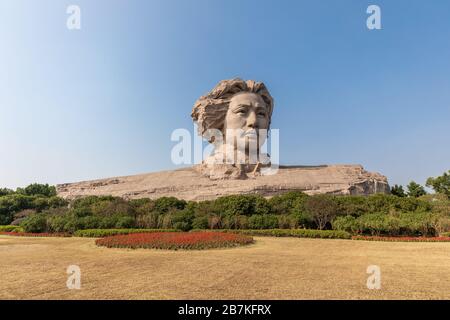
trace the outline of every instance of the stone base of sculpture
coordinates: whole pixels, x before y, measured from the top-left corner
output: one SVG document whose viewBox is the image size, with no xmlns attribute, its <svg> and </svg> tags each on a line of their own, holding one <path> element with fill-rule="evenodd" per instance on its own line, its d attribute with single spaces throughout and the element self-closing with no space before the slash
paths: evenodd
<svg viewBox="0 0 450 320">
<path fill-rule="evenodd" d="M 246 173 L 246 177 L 241 177 L 243 171 L 238 170 L 234 172 L 225 164 L 223 168 L 215 166 L 212 175 L 202 164 L 187 168 L 137 175 L 58 185 L 57 190 L 59 196 L 69 199 L 92 195 L 108 195 L 117 196 L 129 199 L 144 198 L 157 198 L 165 196 L 171 196 L 186 200 L 211 200 L 221 196 L 236 194 L 258 194 L 269 197 L 291 191 L 302 191 L 308 194 L 363 195 L 378 193 L 389 193 L 389 185 L 386 177 L 377 173 L 366 172 L 361 165 L 330 165 L 308 166 L 281 166 L 275 175 L 265 175 Z M 221 180 L 221 174 L 227 177 Z"/>
</svg>

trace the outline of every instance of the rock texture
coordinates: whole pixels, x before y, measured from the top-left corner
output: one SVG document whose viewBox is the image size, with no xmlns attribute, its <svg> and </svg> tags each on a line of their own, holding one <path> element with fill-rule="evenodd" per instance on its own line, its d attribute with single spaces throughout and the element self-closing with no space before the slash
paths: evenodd
<svg viewBox="0 0 450 320">
<path fill-rule="evenodd" d="M 157 198 L 165 196 L 173 196 L 181 199 L 198 201 L 203 200 L 210 200 L 222 196 L 234 194 L 258 194 L 269 197 L 289 191 L 302 191 L 308 194 L 320 194 L 365 195 L 376 193 L 389 193 L 389 187 L 387 178 L 381 174 L 366 172 L 361 165 L 322 165 L 318 166 L 281 166 L 277 174 L 269 176 L 257 176 L 253 178 L 242 180 L 212 180 L 202 175 L 196 166 L 177 170 L 167 171 L 130 176 L 63 184 L 57 186 L 58 195 L 64 198 L 71 199 L 91 195 L 108 195 L 124 197 L 128 199 L 145 198 Z"/>
</svg>

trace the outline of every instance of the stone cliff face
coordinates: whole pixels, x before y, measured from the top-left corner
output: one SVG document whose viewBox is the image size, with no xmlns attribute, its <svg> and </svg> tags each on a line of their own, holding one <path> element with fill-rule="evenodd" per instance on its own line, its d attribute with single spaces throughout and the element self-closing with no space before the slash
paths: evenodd
<svg viewBox="0 0 450 320">
<path fill-rule="evenodd" d="M 172 196 L 186 200 L 211 200 L 221 196 L 236 194 L 258 194 L 268 197 L 290 191 L 302 191 L 308 194 L 367 195 L 375 193 L 389 193 L 389 185 L 386 177 L 377 173 L 366 172 L 361 165 L 323 165 L 321 166 L 281 166 L 277 174 L 269 176 L 257 176 L 253 178 L 242 180 L 213 180 L 201 175 L 195 167 L 130 176 L 63 184 L 57 186 L 58 195 L 64 198 L 71 199 L 92 195 L 108 195 L 117 196 L 129 199 L 144 198 L 157 198 L 165 196 Z"/>
</svg>

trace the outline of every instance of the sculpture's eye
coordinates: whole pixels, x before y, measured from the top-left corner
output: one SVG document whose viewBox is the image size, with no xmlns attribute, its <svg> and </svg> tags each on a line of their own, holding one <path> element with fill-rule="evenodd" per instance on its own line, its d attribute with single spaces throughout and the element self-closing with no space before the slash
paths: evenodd
<svg viewBox="0 0 450 320">
<path fill-rule="evenodd" d="M 236 112 L 236 114 L 242 115 L 246 114 L 246 110 L 244 109 L 238 109 Z"/>
<path fill-rule="evenodd" d="M 266 112 L 263 111 L 259 111 L 258 114 L 258 116 L 262 117 L 266 117 Z"/>
</svg>

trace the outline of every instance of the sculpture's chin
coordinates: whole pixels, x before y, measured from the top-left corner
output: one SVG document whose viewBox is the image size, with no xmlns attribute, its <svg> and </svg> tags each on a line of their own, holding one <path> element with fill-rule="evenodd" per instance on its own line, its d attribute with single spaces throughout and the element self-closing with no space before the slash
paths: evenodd
<svg viewBox="0 0 450 320">
<path fill-rule="evenodd" d="M 224 144 L 222 147 L 217 150 L 210 156 L 205 159 L 197 168 L 203 175 L 208 177 L 213 180 L 232 179 L 245 179 L 254 177 L 261 174 L 261 169 L 270 165 L 270 158 L 268 154 L 260 153 L 255 153 L 252 157 L 238 150 L 233 149 L 226 149 Z M 228 150 L 233 150 L 230 155 L 227 152 Z"/>
</svg>

